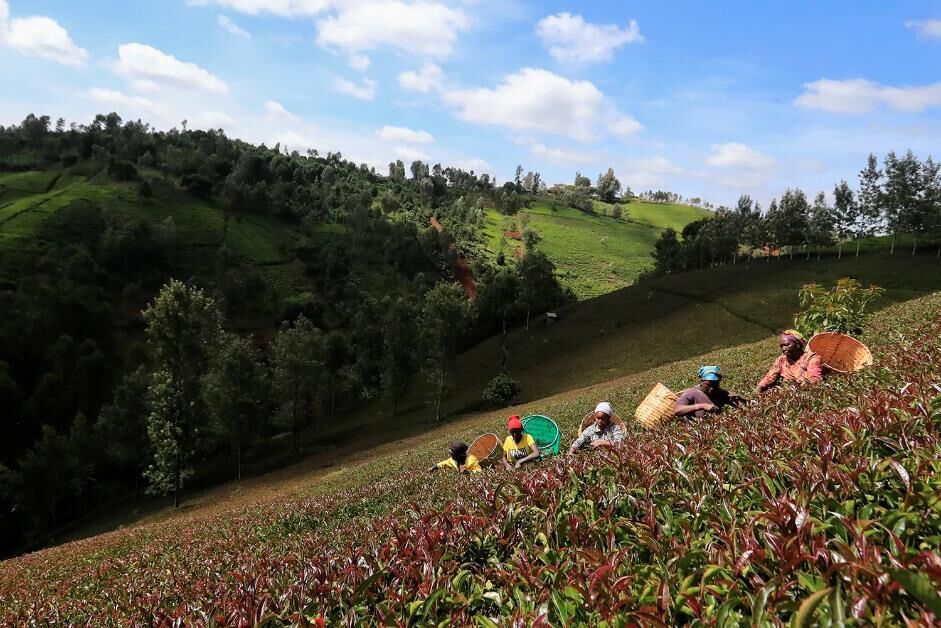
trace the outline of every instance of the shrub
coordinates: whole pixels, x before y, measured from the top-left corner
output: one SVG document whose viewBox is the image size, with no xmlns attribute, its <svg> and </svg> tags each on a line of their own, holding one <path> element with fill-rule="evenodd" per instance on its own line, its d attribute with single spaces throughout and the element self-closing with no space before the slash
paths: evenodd
<svg viewBox="0 0 941 628">
<path fill-rule="evenodd" d="M 857 280 L 850 278 L 843 278 L 838 280 L 832 291 L 816 283 L 803 285 L 799 292 L 800 312 L 795 319 L 795 325 L 801 333 L 809 336 L 819 332 L 831 332 L 861 334 L 866 306 L 885 291 L 881 288 L 872 284 L 867 288 L 863 288 Z"/>
<path fill-rule="evenodd" d="M 520 383 L 506 374 L 502 372 L 489 381 L 482 395 L 484 400 L 495 407 L 502 407 L 508 405 L 512 400 L 518 396 L 521 390 Z"/>
</svg>

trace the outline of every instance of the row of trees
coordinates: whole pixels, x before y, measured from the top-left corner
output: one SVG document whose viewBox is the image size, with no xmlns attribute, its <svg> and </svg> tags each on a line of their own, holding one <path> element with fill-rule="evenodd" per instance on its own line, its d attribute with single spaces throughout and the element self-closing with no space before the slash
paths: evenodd
<svg viewBox="0 0 941 628">
<path fill-rule="evenodd" d="M 881 169 L 876 155 L 870 154 L 866 166 L 859 172 L 858 187 L 854 190 L 845 180 L 836 184 L 832 192 L 832 205 L 822 190 L 811 201 L 800 188 L 789 189 L 778 199 L 773 199 L 766 211 L 746 194 L 740 197 L 734 209 L 721 208 L 714 216 L 688 224 L 682 231 L 682 240 L 673 229 L 667 229 L 657 243 L 654 255 L 657 273 L 671 273 L 716 263 L 734 262 L 740 254 L 750 255 L 757 250 L 768 257 L 786 252 L 792 256 L 797 249 L 803 247 L 809 255 L 814 248 L 819 256 L 821 248 L 837 244 L 839 257 L 843 254 L 844 243 L 855 240 L 857 256 L 861 239 L 871 235 L 887 234 L 892 236 L 890 252 L 894 254 L 897 235 L 905 232 L 913 237 L 913 255 L 920 240 L 941 237 L 941 178 L 938 164 L 930 157 L 922 161 L 909 150 L 903 157 L 889 152 L 883 160 Z"/>
</svg>

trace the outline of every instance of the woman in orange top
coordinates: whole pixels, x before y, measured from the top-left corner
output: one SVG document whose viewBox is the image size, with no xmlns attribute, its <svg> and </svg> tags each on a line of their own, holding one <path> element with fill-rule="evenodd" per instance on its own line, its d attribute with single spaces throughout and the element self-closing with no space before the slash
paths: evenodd
<svg viewBox="0 0 941 628">
<path fill-rule="evenodd" d="M 779 338 L 779 344 L 782 355 L 777 358 L 768 372 L 757 385 L 757 392 L 763 392 L 781 381 L 804 385 L 820 382 L 823 378 L 822 360 L 819 355 L 805 350 L 806 341 L 800 333 L 792 329 L 784 331 Z"/>
</svg>

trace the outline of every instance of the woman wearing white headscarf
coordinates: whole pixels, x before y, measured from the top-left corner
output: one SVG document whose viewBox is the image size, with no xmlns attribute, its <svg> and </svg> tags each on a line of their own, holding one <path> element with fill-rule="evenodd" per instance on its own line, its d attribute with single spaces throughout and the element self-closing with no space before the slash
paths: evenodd
<svg viewBox="0 0 941 628">
<path fill-rule="evenodd" d="M 624 433 L 621 426 L 612 422 L 613 411 L 609 402 L 601 402 L 595 407 L 594 423 L 586 429 L 582 433 L 572 444 L 568 453 L 573 454 L 577 451 L 589 446 L 594 449 L 613 449 L 624 439 Z"/>
</svg>

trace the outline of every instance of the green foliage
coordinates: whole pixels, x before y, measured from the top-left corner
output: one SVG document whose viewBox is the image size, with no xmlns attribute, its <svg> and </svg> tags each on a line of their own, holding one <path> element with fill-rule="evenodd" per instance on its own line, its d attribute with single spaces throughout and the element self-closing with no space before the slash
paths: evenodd
<svg viewBox="0 0 941 628">
<path fill-rule="evenodd" d="M 300 430 L 308 424 L 323 386 L 323 334 L 302 314 L 291 324 L 284 322 L 276 335 L 272 346 L 271 361 L 273 391 L 277 409 L 277 415 L 281 423 L 291 429 L 293 449 L 298 450 Z"/>
<path fill-rule="evenodd" d="M 482 394 L 483 399 L 489 404 L 494 407 L 502 407 L 510 404 L 521 392 L 521 387 L 519 382 L 505 373 L 500 373 L 489 381 Z"/>
<path fill-rule="evenodd" d="M 795 318 L 795 327 L 808 338 L 817 332 L 834 332 L 857 335 L 862 332 L 867 306 L 884 293 L 883 289 L 874 285 L 864 288 L 855 278 L 840 278 L 831 290 L 815 283 L 803 285 L 799 291 L 800 311 Z"/>
<path fill-rule="evenodd" d="M 448 282 L 439 282 L 426 295 L 420 318 L 421 324 L 420 338 L 428 376 L 433 385 L 434 392 L 432 402 L 435 409 L 435 420 L 439 421 L 441 417 L 441 401 L 456 354 L 459 343 L 471 318 L 472 306 L 466 298 L 460 285 Z"/>
</svg>

